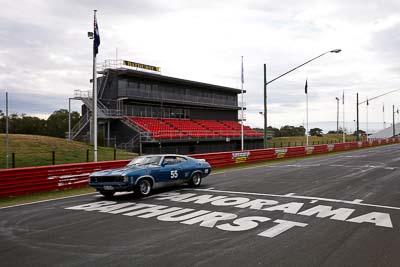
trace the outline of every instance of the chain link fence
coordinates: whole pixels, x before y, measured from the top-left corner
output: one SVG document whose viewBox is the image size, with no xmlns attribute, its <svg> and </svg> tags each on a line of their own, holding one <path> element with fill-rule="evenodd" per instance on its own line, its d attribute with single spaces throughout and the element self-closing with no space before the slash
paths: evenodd
<svg viewBox="0 0 400 267">
<path fill-rule="evenodd" d="M 59 151 L 55 150 L 43 152 L 14 152 L 10 151 L 8 161 L 8 168 L 15 168 L 26 167 L 41 166 L 72 163 L 89 162 L 93 162 L 94 152 L 92 149 L 88 149 L 84 150 Z M 118 160 L 127 159 L 131 159 L 136 156 L 136 154 L 123 151 L 115 149 L 109 149 L 105 151 L 98 151 L 98 161 Z M 4 169 L 7 168 L 7 162 L 6 155 L 2 154 L 4 155 L 0 155 L 0 169 Z"/>
</svg>

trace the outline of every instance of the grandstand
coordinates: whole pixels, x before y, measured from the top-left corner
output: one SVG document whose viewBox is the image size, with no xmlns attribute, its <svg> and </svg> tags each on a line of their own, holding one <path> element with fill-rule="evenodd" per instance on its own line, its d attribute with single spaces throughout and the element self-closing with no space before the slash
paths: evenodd
<svg viewBox="0 0 400 267">
<path fill-rule="evenodd" d="M 243 104 L 238 102 L 239 89 L 164 76 L 157 72 L 131 67 L 144 65 L 121 60 L 107 60 L 97 71 L 102 75 L 98 79 L 98 100 L 97 104 L 100 140 L 105 140 L 105 144 L 112 145 L 133 151 L 145 153 L 180 153 L 184 154 L 210 152 L 240 150 L 241 128 L 238 112 Z M 93 107 L 92 100 L 88 92 L 76 91 L 74 98 L 82 101 L 82 120 L 70 130 L 71 139 L 80 140 L 87 140 L 90 135 L 90 120 Z M 264 135 L 244 125 L 245 149 L 262 148 Z"/>
</svg>

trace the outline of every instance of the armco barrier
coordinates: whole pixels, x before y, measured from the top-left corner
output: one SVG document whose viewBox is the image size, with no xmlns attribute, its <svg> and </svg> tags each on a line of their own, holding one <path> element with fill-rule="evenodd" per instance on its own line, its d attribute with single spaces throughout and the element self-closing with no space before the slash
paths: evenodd
<svg viewBox="0 0 400 267">
<path fill-rule="evenodd" d="M 129 160 L 120 160 L 118 161 L 112 161 L 92 163 L 85 163 L 35 167 L 0 170 L 0 198 L 25 194 L 63 189 L 82 187 L 88 185 L 88 175 L 92 172 L 105 169 L 121 167 L 127 164 Z M 352 142 L 320 145 L 278 148 L 262 149 L 243 151 L 239 151 L 191 155 L 193 158 L 204 159 L 210 163 L 213 168 L 260 161 L 297 157 L 362 148 L 400 142 L 400 138 L 368 141 L 360 142 Z"/>
<path fill-rule="evenodd" d="M 0 170 L 0 198 L 39 192 L 43 192 L 61 189 L 65 189 L 82 187 L 88 185 L 88 175 L 94 171 L 125 166 L 130 161 L 124 160 L 120 160 L 118 161 L 111 161 L 91 163 L 68 164 L 62 165 L 47 166 L 23 168 Z"/>
<path fill-rule="evenodd" d="M 359 142 L 351 142 L 331 144 L 306 146 L 279 148 L 262 149 L 243 151 L 224 152 L 218 153 L 199 154 L 189 155 L 195 158 L 204 159 L 209 162 L 212 166 L 214 168 L 244 163 L 283 158 L 301 157 L 302 156 L 319 154 L 342 151 L 386 144 L 398 143 L 400 142 L 400 138 L 390 138 L 392 139 L 387 139 Z"/>
</svg>

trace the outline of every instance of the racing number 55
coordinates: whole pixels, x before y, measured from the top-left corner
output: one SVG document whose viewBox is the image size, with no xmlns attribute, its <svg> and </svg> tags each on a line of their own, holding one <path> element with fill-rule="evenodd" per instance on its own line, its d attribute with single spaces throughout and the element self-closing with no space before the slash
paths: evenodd
<svg viewBox="0 0 400 267">
<path fill-rule="evenodd" d="M 178 177 L 178 170 L 171 170 L 171 179 L 177 179 Z"/>
</svg>

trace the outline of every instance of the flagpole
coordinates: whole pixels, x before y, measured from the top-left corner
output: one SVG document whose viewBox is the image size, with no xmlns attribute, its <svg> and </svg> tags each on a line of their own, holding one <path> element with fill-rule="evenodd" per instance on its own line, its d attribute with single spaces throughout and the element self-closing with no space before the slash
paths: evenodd
<svg viewBox="0 0 400 267">
<path fill-rule="evenodd" d="M 385 114 L 384 105 L 384 101 L 383 104 L 383 110 L 382 108 L 383 116 L 383 129 L 386 129 Z"/>
<path fill-rule="evenodd" d="M 243 93 L 244 75 L 243 71 L 243 55 L 241 58 L 241 149 L 243 152 L 244 148 L 244 134 L 243 121 L 244 117 L 243 96 L 244 98 Z"/>
<path fill-rule="evenodd" d="M 344 96 L 344 91 L 343 89 L 342 102 L 343 106 L 342 110 L 343 114 L 343 127 L 342 131 L 343 135 L 343 143 L 347 142 L 346 141 L 345 136 L 345 111 Z"/>
<path fill-rule="evenodd" d="M 367 100 L 366 105 L 367 103 L 366 112 L 366 133 L 367 141 L 369 140 L 368 131 L 369 130 L 368 127 L 368 105 L 369 107 L 368 97 Z"/>
<path fill-rule="evenodd" d="M 309 130 L 308 127 L 309 129 L 308 113 L 308 87 L 307 78 L 306 80 L 305 90 L 306 98 L 306 146 L 310 145 L 309 144 L 309 138 L 308 134 Z"/>
<path fill-rule="evenodd" d="M 309 143 L 309 138 L 308 134 L 309 130 L 308 127 L 309 129 L 308 113 L 308 92 L 306 95 L 306 128 L 307 126 L 306 133 L 306 144 L 308 147 Z"/>
<path fill-rule="evenodd" d="M 9 166 L 9 125 L 8 108 L 8 92 L 6 92 L 6 170 Z"/>
<path fill-rule="evenodd" d="M 96 66 L 96 55 L 95 44 L 96 38 L 93 38 L 93 135 L 94 153 L 94 157 L 93 161 L 97 163 L 97 112 L 97 87 Z M 96 28 L 97 24 L 96 15 L 97 10 L 94 10 L 94 35 L 96 35 L 96 30 L 99 31 Z"/>
</svg>

